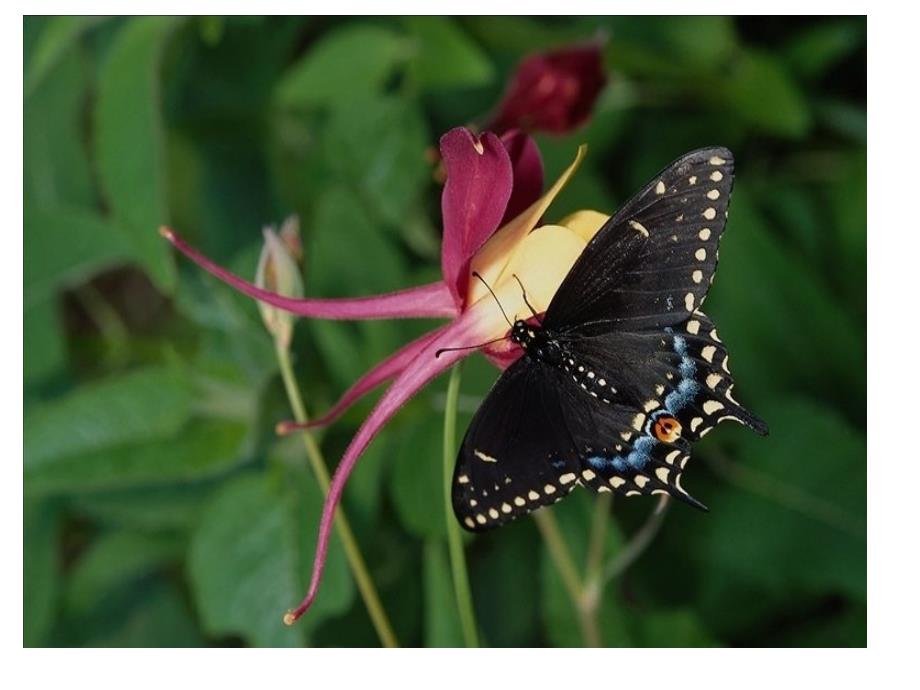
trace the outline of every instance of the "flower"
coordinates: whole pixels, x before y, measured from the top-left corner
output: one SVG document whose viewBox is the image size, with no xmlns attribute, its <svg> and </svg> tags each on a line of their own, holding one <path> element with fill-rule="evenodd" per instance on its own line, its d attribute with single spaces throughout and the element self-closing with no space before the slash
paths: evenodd
<svg viewBox="0 0 920 690">
<path fill-rule="evenodd" d="M 542 165 L 537 147 L 527 135 L 513 130 L 500 138 L 489 131 L 477 137 L 463 127 L 446 132 L 439 145 L 448 177 L 442 193 L 442 281 L 377 296 L 354 299 L 300 299 L 287 297 L 243 280 L 200 254 L 171 229 L 162 228 L 160 233 L 189 258 L 231 286 L 270 307 L 301 316 L 336 319 L 372 319 L 418 317 L 446 317 L 451 321 L 403 347 L 357 381 L 325 415 L 307 426 L 328 425 L 361 396 L 387 380 L 394 379 L 349 444 L 335 472 L 323 510 L 308 594 L 300 606 L 284 618 L 289 623 L 299 618 L 314 600 L 322 574 L 334 515 L 349 476 L 366 447 L 385 424 L 421 387 L 459 360 L 481 348 L 499 368 L 507 366 L 522 353 L 507 337 L 509 326 L 496 300 L 509 316 L 527 318 L 531 314 L 515 276 L 526 286 L 528 301 L 542 313 L 569 269 L 608 216 L 592 211 L 581 211 L 554 225 L 537 226 L 550 204 L 577 168 L 586 150 L 581 146 L 574 161 L 542 197 Z M 299 425 L 290 422 L 279 425 L 280 433 L 296 429 Z M 494 300 L 485 284 L 495 292 Z"/>
<path fill-rule="evenodd" d="M 541 130 L 556 134 L 566 133 L 582 125 L 588 118 L 598 95 L 606 82 L 603 66 L 602 42 L 596 41 L 588 44 L 567 47 L 556 51 L 534 54 L 525 58 L 518 67 L 488 128 L 495 131 L 519 128 L 530 131 Z"/>
</svg>

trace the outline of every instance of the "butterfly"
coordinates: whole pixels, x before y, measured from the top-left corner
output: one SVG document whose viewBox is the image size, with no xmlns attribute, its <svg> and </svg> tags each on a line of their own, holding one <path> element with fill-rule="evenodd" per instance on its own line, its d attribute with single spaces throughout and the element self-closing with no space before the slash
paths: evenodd
<svg viewBox="0 0 920 690">
<path fill-rule="evenodd" d="M 461 446 L 453 477 L 452 502 L 455 514 L 462 525 L 473 532 L 489 529 L 562 499 L 579 485 L 594 491 L 633 495 L 665 494 L 705 510 L 680 483 L 692 445 L 719 423 L 731 419 L 765 435 L 768 427 L 735 399 L 727 352 L 713 324 L 701 309 L 715 272 L 733 181 L 733 156 L 726 148 L 714 147 L 690 152 L 667 166 L 603 225 L 567 274 L 544 314 L 514 321 L 509 336 L 524 352 L 500 377 L 473 418 Z"/>
</svg>

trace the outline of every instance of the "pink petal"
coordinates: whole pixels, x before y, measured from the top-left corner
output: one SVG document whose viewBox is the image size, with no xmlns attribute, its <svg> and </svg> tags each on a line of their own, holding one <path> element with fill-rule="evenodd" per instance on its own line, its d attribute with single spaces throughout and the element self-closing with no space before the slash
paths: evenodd
<svg viewBox="0 0 920 690">
<path fill-rule="evenodd" d="M 500 225 L 504 224 L 514 218 L 540 198 L 543 188 L 543 166 L 539 150 L 535 142 L 530 136 L 518 129 L 508 131 L 501 136 L 501 140 L 507 151 L 511 160 L 513 171 L 513 184 L 512 193 Z"/>
<path fill-rule="evenodd" d="M 414 363 L 404 370 L 387 390 L 358 431 L 347 448 L 333 476 L 322 514 L 308 593 L 301 604 L 285 616 L 285 621 L 292 623 L 307 611 L 315 599 L 324 569 L 333 520 L 348 478 L 364 450 L 389 419 L 421 388 L 439 374 L 461 359 L 473 353 L 475 349 L 443 352 L 440 357 L 434 356 L 438 349 L 448 347 L 463 347 L 481 342 L 482 334 L 478 332 L 475 311 L 464 314 L 460 319 L 447 326 L 437 338 L 432 339 L 418 355 Z"/>
<path fill-rule="evenodd" d="M 465 301 L 469 276 L 469 267 L 472 257 L 500 225 L 511 196 L 513 181 L 512 165 L 508 153 L 496 135 L 487 132 L 477 140 L 466 128 L 454 128 L 440 139 L 440 149 L 447 176 L 442 195 L 443 238 L 442 243 L 442 268 L 444 280 L 458 307 L 462 307 Z"/>
<path fill-rule="evenodd" d="M 334 421 L 361 397 L 385 381 L 399 374 L 418 357 L 431 341 L 439 337 L 446 327 L 442 327 L 428 333 L 413 341 L 376 366 L 350 387 L 326 414 L 305 424 L 289 421 L 281 422 L 277 427 L 278 434 L 286 434 L 299 429 L 306 429 L 326 426 Z"/>
<path fill-rule="evenodd" d="M 370 297 L 346 299 L 295 299 L 262 289 L 219 266 L 192 247 L 174 231 L 165 227 L 160 229 L 160 233 L 191 260 L 227 284 L 250 297 L 265 303 L 301 316 L 339 320 L 365 320 L 399 318 L 455 317 L 459 313 L 450 289 L 442 282 L 435 283 Z"/>
</svg>

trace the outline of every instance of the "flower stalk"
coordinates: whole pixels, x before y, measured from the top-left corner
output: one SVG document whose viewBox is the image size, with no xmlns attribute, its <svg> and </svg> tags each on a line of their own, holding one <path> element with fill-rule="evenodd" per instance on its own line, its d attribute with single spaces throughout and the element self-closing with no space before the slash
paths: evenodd
<svg viewBox="0 0 920 690">
<path fill-rule="evenodd" d="M 399 646 L 391 624 L 381 602 L 355 538 L 343 509 L 337 508 L 335 527 L 344 548 L 349 565 L 369 615 L 382 645 L 391 648 Z M 290 405 L 295 418 L 300 425 L 306 423 L 308 419 L 304 402 L 293 372 L 289 349 L 276 339 L 276 353 L 280 371 Z M 308 459 L 314 474 L 325 496 L 329 494 L 330 478 L 319 446 L 313 435 L 305 429 L 301 434 Z M 284 622 L 290 626 L 296 619 L 289 611 L 284 618 Z"/>
<path fill-rule="evenodd" d="M 461 364 L 457 363 L 451 369 L 445 406 L 443 447 L 443 489 L 448 543 L 453 585 L 465 644 L 466 647 L 479 647 L 478 635 L 462 540 L 459 525 L 453 514 L 451 499 L 451 481 L 453 464 L 456 458 L 456 418 L 461 376 Z"/>
</svg>

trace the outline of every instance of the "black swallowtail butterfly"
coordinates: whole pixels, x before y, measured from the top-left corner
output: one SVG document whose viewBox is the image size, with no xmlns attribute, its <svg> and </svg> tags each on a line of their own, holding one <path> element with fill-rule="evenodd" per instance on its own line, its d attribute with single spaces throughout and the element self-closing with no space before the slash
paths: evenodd
<svg viewBox="0 0 920 690">
<path fill-rule="evenodd" d="M 681 475 L 689 456 L 690 446 L 720 422 L 733 419 L 765 435 L 768 427 L 735 400 L 727 353 L 711 320 L 700 311 L 715 272 L 733 179 L 733 156 L 725 148 L 706 148 L 686 154 L 667 167 L 605 223 L 574 264 L 542 317 L 515 321 L 510 335 L 525 353 L 502 374 L 475 415 L 462 443 L 453 479 L 453 507 L 459 522 L 472 531 L 489 529 L 565 497 L 579 483 L 597 492 L 612 491 L 628 496 L 665 493 L 705 510 L 681 485 Z"/>
</svg>

